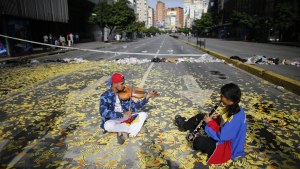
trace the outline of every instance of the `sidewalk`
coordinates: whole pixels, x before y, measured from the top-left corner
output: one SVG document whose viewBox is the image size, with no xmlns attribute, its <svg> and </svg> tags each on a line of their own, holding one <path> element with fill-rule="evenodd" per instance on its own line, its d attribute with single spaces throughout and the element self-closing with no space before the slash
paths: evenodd
<svg viewBox="0 0 300 169">
<path fill-rule="evenodd" d="M 226 38 L 222 39 L 214 37 L 199 37 L 200 40 L 200 38 L 203 39 L 213 39 L 223 41 L 234 41 L 238 42 L 253 43 L 264 44 L 268 45 L 272 45 L 287 46 L 300 47 L 300 42 L 264 42 L 248 41 L 240 40 L 236 39 Z M 187 36 L 179 35 L 174 35 L 177 36 L 182 39 L 183 38 L 189 39 L 188 38 Z M 190 39 L 196 38 L 195 39 L 197 38 L 195 37 L 190 37 Z"/>
<path fill-rule="evenodd" d="M 36 58 L 44 56 L 57 54 L 61 53 L 65 53 L 67 52 L 77 50 L 75 49 L 54 49 L 49 51 L 38 53 L 25 55 L 21 56 L 11 57 L 0 57 L 0 63 L 6 62 L 9 61 L 18 61 L 23 60 Z M 117 42 L 104 43 L 104 42 L 95 41 L 93 42 L 87 42 L 83 43 L 75 44 L 72 46 L 71 47 L 86 49 L 101 49 L 113 44 L 116 44 Z"/>
<path fill-rule="evenodd" d="M 270 42 L 269 44 L 279 45 L 290 46 L 300 47 L 300 43 L 298 42 Z"/>
</svg>

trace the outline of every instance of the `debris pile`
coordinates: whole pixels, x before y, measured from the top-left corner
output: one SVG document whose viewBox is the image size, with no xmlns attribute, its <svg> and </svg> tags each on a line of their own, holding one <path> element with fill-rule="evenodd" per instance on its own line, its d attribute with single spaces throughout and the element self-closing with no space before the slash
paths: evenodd
<svg viewBox="0 0 300 169">
<path fill-rule="evenodd" d="M 202 56 L 198 57 L 191 57 L 173 58 L 160 58 L 156 57 L 150 60 L 148 59 L 140 59 L 133 57 L 121 59 L 117 59 L 113 61 L 119 64 L 141 64 L 151 62 L 161 62 L 178 63 L 182 62 L 199 63 L 205 63 L 220 62 L 224 62 L 224 60 L 217 59 L 207 54 L 203 54 Z"/>
<path fill-rule="evenodd" d="M 83 63 L 88 61 L 86 60 L 85 60 L 82 58 L 64 58 L 62 59 L 47 59 L 42 61 L 42 60 L 39 61 L 35 60 L 31 60 L 30 64 L 31 63 L 35 63 L 44 62 L 42 63 L 55 62 L 70 63 Z"/>
<path fill-rule="evenodd" d="M 240 61 L 244 63 L 251 64 L 259 64 L 276 65 L 282 64 L 285 65 L 289 65 L 300 66 L 300 61 L 298 60 L 293 60 L 277 58 L 267 58 L 266 56 L 262 55 L 253 55 L 252 57 L 245 59 L 238 56 L 231 56 L 230 59 L 232 59 Z"/>
<path fill-rule="evenodd" d="M 141 64 L 151 62 L 151 60 L 149 59 L 139 59 L 134 57 L 130 57 L 130 58 L 117 59 L 113 61 L 116 62 L 118 64 Z"/>
</svg>

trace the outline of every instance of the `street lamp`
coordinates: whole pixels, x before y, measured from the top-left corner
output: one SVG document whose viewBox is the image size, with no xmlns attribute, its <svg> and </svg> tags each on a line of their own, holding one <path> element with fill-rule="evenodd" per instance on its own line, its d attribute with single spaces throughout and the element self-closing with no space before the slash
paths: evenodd
<svg viewBox="0 0 300 169">
<path fill-rule="evenodd" d="M 93 16 L 97 16 L 98 15 L 94 13 L 90 14 Z"/>
</svg>

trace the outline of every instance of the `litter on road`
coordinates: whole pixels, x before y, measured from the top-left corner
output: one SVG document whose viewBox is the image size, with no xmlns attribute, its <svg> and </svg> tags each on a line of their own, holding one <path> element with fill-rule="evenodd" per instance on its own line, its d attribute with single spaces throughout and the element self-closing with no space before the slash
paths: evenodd
<svg viewBox="0 0 300 169">
<path fill-rule="evenodd" d="M 154 58 L 150 60 L 151 59 L 140 59 L 133 57 L 121 59 L 117 59 L 113 61 L 119 64 L 141 64 L 151 62 L 161 62 L 178 63 L 182 62 L 199 63 L 211 63 L 220 62 L 224 62 L 224 60 L 217 59 L 207 54 L 203 54 L 202 56 L 198 57 L 191 57 L 173 58 Z"/>
<path fill-rule="evenodd" d="M 262 55 L 253 55 L 252 57 L 245 59 L 238 56 L 231 56 L 230 59 L 238 60 L 239 61 L 249 64 L 264 64 L 273 65 L 277 65 L 281 64 L 286 65 L 300 66 L 300 60 L 281 59 L 279 58 L 267 58 L 266 56 Z"/>
</svg>

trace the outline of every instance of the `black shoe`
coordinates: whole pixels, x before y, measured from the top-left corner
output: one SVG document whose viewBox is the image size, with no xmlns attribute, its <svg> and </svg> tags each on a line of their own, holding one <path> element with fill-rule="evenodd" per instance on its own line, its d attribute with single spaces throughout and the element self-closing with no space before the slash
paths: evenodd
<svg viewBox="0 0 300 169">
<path fill-rule="evenodd" d="M 125 140 L 126 140 L 122 133 L 117 133 L 117 138 L 118 144 L 122 145 L 123 143 L 124 145 Z"/>
<path fill-rule="evenodd" d="M 181 128 L 182 128 L 186 121 L 185 122 L 186 118 L 179 115 L 176 115 L 175 118 L 175 125 Z"/>
</svg>

